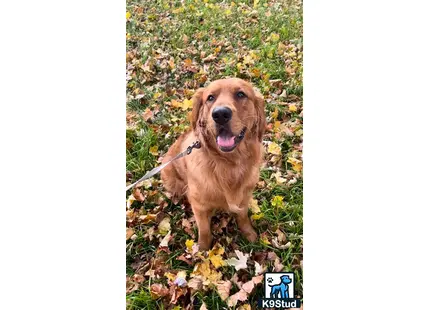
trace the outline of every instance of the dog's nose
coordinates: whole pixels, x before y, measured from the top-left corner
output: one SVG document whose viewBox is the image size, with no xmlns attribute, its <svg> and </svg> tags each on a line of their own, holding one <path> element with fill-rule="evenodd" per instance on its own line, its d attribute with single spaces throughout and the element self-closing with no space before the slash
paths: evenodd
<svg viewBox="0 0 430 310">
<path fill-rule="evenodd" d="M 227 123 L 227 122 L 231 120 L 232 116 L 232 111 L 230 108 L 226 107 L 217 107 L 213 110 L 212 115 L 212 117 L 214 121 L 218 124 L 222 125 Z"/>
</svg>

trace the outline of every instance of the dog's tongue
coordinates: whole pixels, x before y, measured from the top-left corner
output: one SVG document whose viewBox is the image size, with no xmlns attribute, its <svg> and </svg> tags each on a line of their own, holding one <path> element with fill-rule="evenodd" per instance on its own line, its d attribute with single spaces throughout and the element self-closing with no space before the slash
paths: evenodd
<svg viewBox="0 0 430 310">
<path fill-rule="evenodd" d="M 217 139 L 217 143 L 219 146 L 226 147 L 232 147 L 234 144 L 234 136 L 230 137 L 226 137 L 218 136 Z"/>
</svg>

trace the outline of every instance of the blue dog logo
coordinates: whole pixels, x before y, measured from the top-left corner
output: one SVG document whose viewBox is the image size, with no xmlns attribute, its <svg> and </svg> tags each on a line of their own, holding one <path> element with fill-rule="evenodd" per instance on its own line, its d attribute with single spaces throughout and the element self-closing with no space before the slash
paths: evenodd
<svg viewBox="0 0 430 310">
<path fill-rule="evenodd" d="M 288 288 L 288 284 L 292 282 L 292 281 L 288 275 L 284 275 L 280 277 L 281 281 L 281 283 L 273 285 L 268 284 L 271 288 L 270 297 L 273 298 L 280 298 L 284 299 L 285 298 L 289 298 Z M 273 280 L 269 278 L 269 282 L 272 282 Z"/>
</svg>

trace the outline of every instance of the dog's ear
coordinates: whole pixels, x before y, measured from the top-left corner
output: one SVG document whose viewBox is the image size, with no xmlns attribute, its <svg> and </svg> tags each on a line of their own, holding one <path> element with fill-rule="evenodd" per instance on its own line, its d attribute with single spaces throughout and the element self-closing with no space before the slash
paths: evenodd
<svg viewBox="0 0 430 310">
<path fill-rule="evenodd" d="M 256 120 L 251 130 L 253 134 L 257 136 L 259 141 L 261 142 L 266 129 L 265 105 L 265 101 L 263 96 L 257 90 L 255 93 L 255 99 L 256 97 L 255 104 L 256 116 Z"/>
<path fill-rule="evenodd" d="M 196 131 L 200 113 L 202 108 L 203 102 L 202 98 L 203 94 L 204 88 L 199 88 L 195 93 L 192 98 L 193 107 L 191 121 L 193 130 Z"/>
</svg>

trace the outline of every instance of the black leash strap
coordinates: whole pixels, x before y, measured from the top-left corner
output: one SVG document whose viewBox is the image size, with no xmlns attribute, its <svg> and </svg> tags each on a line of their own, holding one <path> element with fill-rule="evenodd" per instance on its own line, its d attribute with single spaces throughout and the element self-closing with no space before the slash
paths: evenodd
<svg viewBox="0 0 430 310">
<path fill-rule="evenodd" d="M 137 181 L 130 185 L 126 187 L 126 191 L 134 187 L 139 183 L 142 181 L 147 179 L 153 176 L 159 172 L 173 161 L 180 158 L 185 156 L 191 154 L 193 148 L 200 149 L 201 145 L 199 141 L 195 141 L 192 145 L 188 146 L 186 150 L 178 154 L 170 160 L 167 162 L 149 171 L 141 178 Z"/>
</svg>

